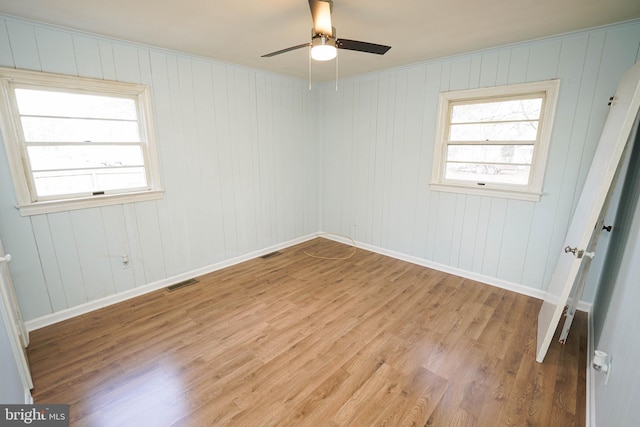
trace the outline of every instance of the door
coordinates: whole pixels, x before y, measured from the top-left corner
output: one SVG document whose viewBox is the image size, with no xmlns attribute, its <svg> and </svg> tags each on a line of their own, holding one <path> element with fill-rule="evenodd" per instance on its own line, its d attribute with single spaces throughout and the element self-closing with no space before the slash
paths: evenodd
<svg viewBox="0 0 640 427">
<path fill-rule="evenodd" d="M 0 242 L 0 314 L 5 325 L 14 357 L 15 357 L 19 375 L 22 381 L 25 390 L 31 390 L 33 387 L 26 351 L 29 341 L 28 333 L 24 324 L 14 291 L 8 264 L 11 260 L 11 255 L 5 253 L 1 240 Z"/>
<path fill-rule="evenodd" d="M 558 260 L 545 299 L 538 315 L 537 348 L 536 360 L 542 364 L 579 272 L 586 257 L 594 255 L 588 251 L 595 232 L 599 234 L 598 222 L 627 144 L 631 137 L 640 107 L 640 62 L 623 75 L 611 103 L 611 107 L 597 148 L 578 203 L 568 230 L 563 248 L 558 255 Z"/>
</svg>

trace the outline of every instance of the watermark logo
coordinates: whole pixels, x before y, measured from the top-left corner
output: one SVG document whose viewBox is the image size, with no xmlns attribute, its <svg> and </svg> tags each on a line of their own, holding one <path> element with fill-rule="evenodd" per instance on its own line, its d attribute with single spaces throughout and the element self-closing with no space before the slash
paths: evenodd
<svg viewBox="0 0 640 427">
<path fill-rule="evenodd" d="M 28 426 L 47 427 L 69 427 L 69 404 L 35 405 L 12 405 L 0 404 L 0 427 Z"/>
</svg>

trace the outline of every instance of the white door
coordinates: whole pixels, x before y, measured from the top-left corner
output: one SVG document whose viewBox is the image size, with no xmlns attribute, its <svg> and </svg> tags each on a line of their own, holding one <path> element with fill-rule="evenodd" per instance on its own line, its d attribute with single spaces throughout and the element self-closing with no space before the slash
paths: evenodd
<svg viewBox="0 0 640 427">
<path fill-rule="evenodd" d="M 18 368 L 19 374 L 25 390 L 33 389 L 33 385 L 26 353 L 26 348 L 29 343 L 29 339 L 16 298 L 8 265 L 11 260 L 11 255 L 5 253 L 1 240 L 0 243 L 0 314 L 7 330 L 7 333 Z"/>
<path fill-rule="evenodd" d="M 537 352 L 536 360 L 541 363 L 544 359 L 584 259 L 591 255 L 587 250 L 594 234 L 601 232 L 597 228 L 598 222 L 624 151 L 632 134 L 640 106 L 640 63 L 637 63 L 623 75 L 611 104 L 608 116 L 575 212 L 569 227 L 563 248 L 560 253 L 545 299 L 538 315 Z M 604 254 L 598 254 L 595 247 L 596 256 L 604 256 Z"/>
</svg>

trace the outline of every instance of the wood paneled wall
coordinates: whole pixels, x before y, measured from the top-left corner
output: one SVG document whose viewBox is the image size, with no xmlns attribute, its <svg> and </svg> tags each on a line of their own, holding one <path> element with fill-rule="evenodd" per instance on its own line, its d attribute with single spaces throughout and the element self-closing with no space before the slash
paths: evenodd
<svg viewBox="0 0 640 427">
<path fill-rule="evenodd" d="M 234 66 L 213 61 L 0 16 L 0 66 L 67 74 L 146 84 L 151 85 L 163 186 L 166 191 L 163 200 L 35 216 L 22 218 L 14 207 L 16 202 L 4 149 L 0 150 L 0 233 L 7 249 L 15 257 L 11 267 L 24 316 L 29 320 L 211 265 L 304 236 L 317 231 L 318 201 L 318 166 L 314 133 L 314 92 L 310 92 L 305 81 Z M 131 258 L 131 268 L 124 269 L 120 258 L 126 254 Z"/>
<path fill-rule="evenodd" d="M 19 216 L 4 150 L 0 150 L 0 235 L 14 258 L 11 268 L 25 319 L 31 320 L 193 271 L 322 231 L 347 234 L 364 244 L 498 280 L 542 291 L 548 281 L 607 114 L 607 103 L 622 73 L 636 61 L 640 39 L 640 21 L 453 57 L 341 80 L 337 93 L 332 83 L 316 84 L 310 93 L 306 81 L 0 15 L 0 66 L 20 68 L 148 84 L 152 89 L 163 185 L 166 191 L 163 200 L 28 217 Z M 429 190 L 438 92 L 442 91 L 550 79 L 561 78 L 561 89 L 542 201 L 538 203 L 436 192 Z M 131 268 L 122 268 L 121 255 L 129 255 Z"/>
<path fill-rule="evenodd" d="M 344 80 L 336 93 L 329 85 L 324 93 L 322 112 L 329 126 L 322 127 L 321 149 L 323 178 L 321 186 L 322 207 L 321 228 L 325 231 L 351 235 L 356 241 L 485 277 L 488 281 L 497 280 L 544 291 L 552 273 L 573 211 L 577 202 L 608 112 L 608 99 L 614 93 L 621 75 L 636 62 L 640 43 L 640 21 L 468 54 Z M 544 186 L 544 194 L 539 203 L 432 191 L 430 185 L 438 93 L 446 91 L 555 79 L 562 80 Z M 591 289 L 586 297 L 593 299 Z"/>
</svg>

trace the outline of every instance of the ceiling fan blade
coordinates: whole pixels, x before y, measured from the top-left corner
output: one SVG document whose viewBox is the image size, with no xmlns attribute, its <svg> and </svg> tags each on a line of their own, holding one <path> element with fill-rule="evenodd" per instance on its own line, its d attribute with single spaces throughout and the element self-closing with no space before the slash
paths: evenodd
<svg viewBox="0 0 640 427">
<path fill-rule="evenodd" d="M 324 1 L 326 0 L 308 0 L 311 12 L 313 22 L 314 34 L 323 34 L 332 37 L 333 29 L 331 19 L 331 15 L 333 4 L 332 0 Z"/>
<path fill-rule="evenodd" d="M 294 46 L 277 51 L 260 56 L 262 57 L 270 57 L 274 56 L 291 51 L 310 46 L 310 43 L 306 43 Z"/>
<path fill-rule="evenodd" d="M 343 49 L 383 55 L 392 47 L 378 44 L 346 39 L 338 39 L 336 42 L 336 46 L 341 49 Z"/>
</svg>

